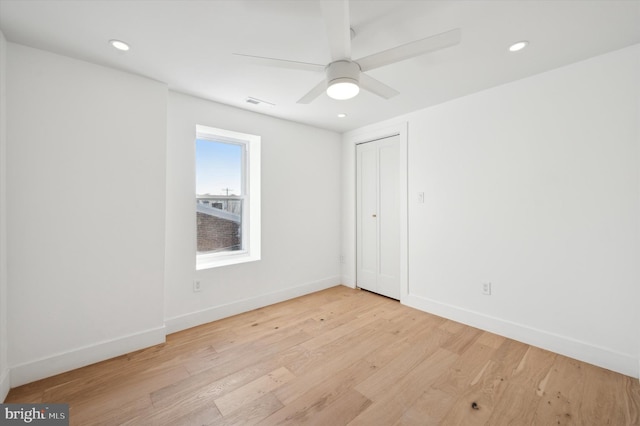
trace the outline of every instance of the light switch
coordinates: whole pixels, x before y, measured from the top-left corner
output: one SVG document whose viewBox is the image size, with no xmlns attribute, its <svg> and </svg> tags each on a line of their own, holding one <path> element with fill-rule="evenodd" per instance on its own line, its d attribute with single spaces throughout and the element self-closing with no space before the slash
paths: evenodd
<svg viewBox="0 0 640 426">
<path fill-rule="evenodd" d="M 424 192 L 418 192 L 418 194 L 416 195 L 418 195 L 417 199 L 418 203 L 424 203 Z"/>
</svg>

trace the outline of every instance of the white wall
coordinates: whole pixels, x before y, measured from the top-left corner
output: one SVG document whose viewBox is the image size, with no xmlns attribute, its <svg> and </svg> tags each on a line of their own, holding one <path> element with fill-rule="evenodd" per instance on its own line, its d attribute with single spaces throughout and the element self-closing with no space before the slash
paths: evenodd
<svg viewBox="0 0 640 426">
<path fill-rule="evenodd" d="M 7 345 L 8 345 L 7 322 L 7 269 L 6 236 L 6 132 L 6 51 L 7 47 L 6 40 L 2 32 L 0 30 L 0 401 L 4 401 L 10 387 L 10 381 Z"/>
<path fill-rule="evenodd" d="M 339 284 L 340 214 L 340 134 L 241 110 L 175 93 L 168 94 L 166 85 L 118 71 L 23 46 L 8 43 L 7 66 L 7 130 L 7 201 L 2 203 L 8 222 L 8 281 L 8 339 L 3 337 L 2 350 L 9 353 L 1 368 L 11 370 L 11 387 L 164 341 L 166 333 Z M 194 143 L 195 123 L 262 136 L 262 261 L 195 272 Z M 202 293 L 192 293 L 192 280 L 202 281 Z"/>
<path fill-rule="evenodd" d="M 265 305 L 339 284 L 340 267 L 339 263 L 341 226 L 340 215 L 341 192 L 340 165 L 340 136 L 336 133 L 262 115 L 181 94 L 170 92 L 168 109 L 167 191 L 167 216 L 165 314 L 168 331 L 172 332 Z M 262 256 L 260 261 L 204 270 L 195 272 L 195 209 L 194 145 L 196 124 L 261 136 Z M 191 283 L 196 279 L 201 281 L 202 291 L 194 294 Z"/>
<path fill-rule="evenodd" d="M 409 294 L 404 302 L 414 307 L 480 327 L 638 378 L 640 356 L 640 318 L 637 306 L 640 294 L 640 138 L 638 122 L 640 115 L 640 45 L 631 47 L 432 107 L 344 135 L 347 142 L 358 134 L 396 123 L 408 122 L 409 238 Z M 352 253 L 354 220 L 351 212 L 345 208 L 345 250 Z M 351 256 L 343 273 L 346 282 L 354 279 L 355 261 Z M 493 286 L 492 296 L 481 295 L 481 283 L 489 280 Z M 352 176 L 353 163 L 344 163 L 344 177 Z M 417 192 L 425 192 L 425 204 L 417 204 Z M 352 144 L 344 144 L 345 158 L 351 155 Z M 351 192 L 346 198 L 353 196 L 353 187 L 348 179 L 344 184 Z"/>
<path fill-rule="evenodd" d="M 163 308 L 166 132 L 166 85 L 139 77 L 65 57 L 9 43 L 7 62 L 7 179 L 9 183 L 7 197 L 9 311 L 9 360 L 13 386 L 164 341 Z"/>
</svg>

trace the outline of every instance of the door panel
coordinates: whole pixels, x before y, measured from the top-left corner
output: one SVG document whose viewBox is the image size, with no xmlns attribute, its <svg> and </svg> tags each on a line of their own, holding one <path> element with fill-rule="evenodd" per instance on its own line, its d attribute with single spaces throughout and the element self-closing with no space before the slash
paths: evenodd
<svg viewBox="0 0 640 426">
<path fill-rule="evenodd" d="M 358 286 L 372 291 L 377 291 L 378 258 L 377 225 L 378 183 L 377 178 L 377 156 L 376 147 L 370 144 L 358 145 L 358 183 L 357 187 L 358 197 L 358 242 Z"/>
<path fill-rule="evenodd" d="M 392 137 L 357 145 L 357 254 L 357 286 L 396 299 L 400 299 L 400 200 L 399 163 L 400 165 L 399 136 Z"/>
<path fill-rule="evenodd" d="M 379 141 L 379 200 L 378 236 L 379 242 L 379 266 L 378 287 L 379 293 L 398 299 L 400 298 L 400 283 L 399 279 L 400 265 L 400 225 L 399 202 L 399 149 L 397 137 Z"/>
</svg>

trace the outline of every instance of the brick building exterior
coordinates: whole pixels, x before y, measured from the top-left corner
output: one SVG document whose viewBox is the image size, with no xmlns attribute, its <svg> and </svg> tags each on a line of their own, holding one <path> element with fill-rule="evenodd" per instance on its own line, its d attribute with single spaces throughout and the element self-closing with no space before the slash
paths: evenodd
<svg viewBox="0 0 640 426">
<path fill-rule="evenodd" d="M 226 248 L 228 250 L 240 250 L 241 246 L 240 223 L 200 212 L 197 212 L 197 252 L 208 252 L 221 250 Z"/>
</svg>

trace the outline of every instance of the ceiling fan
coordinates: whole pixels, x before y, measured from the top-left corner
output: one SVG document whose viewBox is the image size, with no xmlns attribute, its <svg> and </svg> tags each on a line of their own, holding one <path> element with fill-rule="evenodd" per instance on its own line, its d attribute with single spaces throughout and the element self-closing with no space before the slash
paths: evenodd
<svg viewBox="0 0 640 426">
<path fill-rule="evenodd" d="M 365 73 L 367 71 L 458 44 L 461 38 L 461 29 L 455 29 L 411 42 L 355 60 L 351 60 L 351 40 L 353 31 L 350 26 L 348 0 L 329 0 L 320 2 L 327 31 L 332 62 L 326 65 L 241 54 L 234 54 L 258 64 L 293 69 L 325 72 L 325 78 L 296 102 L 302 104 L 309 104 L 326 90 L 329 97 L 340 100 L 349 99 L 357 95 L 361 88 L 387 99 L 399 94 L 399 92 Z"/>
</svg>

